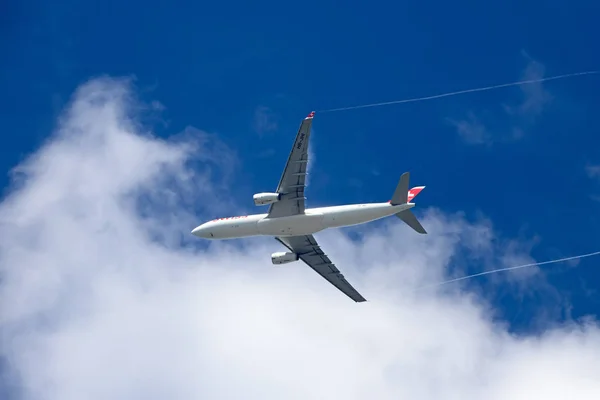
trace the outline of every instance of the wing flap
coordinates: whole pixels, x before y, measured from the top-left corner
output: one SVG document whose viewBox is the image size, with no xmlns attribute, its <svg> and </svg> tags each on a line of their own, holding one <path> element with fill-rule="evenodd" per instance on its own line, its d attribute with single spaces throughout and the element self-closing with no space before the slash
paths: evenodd
<svg viewBox="0 0 600 400">
<path fill-rule="evenodd" d="M 356 302 L 363 302 L 367 300 L 345 279 L 345 277 L 322 250 L 312 235 L 305 235 L 307 236 L 277 237 L 275 238 L 291 251 L 298 254 L 299 258 L 316 272 L 349 297 Z"/>
</svg>

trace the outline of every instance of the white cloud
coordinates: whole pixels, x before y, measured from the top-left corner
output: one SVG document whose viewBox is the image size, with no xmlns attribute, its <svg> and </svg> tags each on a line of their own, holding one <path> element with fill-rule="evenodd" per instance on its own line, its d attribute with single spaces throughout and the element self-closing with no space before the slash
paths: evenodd
<svg viewBox="0 0 600 400">
<path fill-rule="evenodd" d="M 520 86 L 522 97 L 521 103 L 516 106 L 506 106 L 507 111 L 511 114 L 516 114 L 521 117 L 526 119 L 533 120 L 542 113 L 545 106 L 552 101 L 552 96 L 543 86 L 542 81 Z M 527 59 L 528 63 L 520 78 L 523 80 L 535 80 L 544 78 L 545 70 L 545 66 L 532 58 L 528 54 L 523 51 L 523 56 Z"/>
<path fill-rule="evenodd" d="M 467 114 L 467 118 L 462 120 L 457 120 L 447 119 L 453 125 L 454 125 L 460 137 L 468 144 L 486 144 L 488 145 L 492 143 L 492 136 L 488 130 L 475 115 L 471 110 Z"/>
<path fill-rule="evenodd" d="M 17 184 L 0 205 L 0 353 L 19 377 L 25 399 L 259 398 L 264 399 L 503 399 L 597 399 L 600 395 L 600 329 L 592 322 L 549 330 L 536 336 L 515 337 L 493 319 L 483 297 L 462 291 L 457 284 L 440 293 L 414 288 L 443 278 L 450 264 L 463 258 L 493 260 L 506 246 L 497 247 L 489 220 L 470 224 L 462 217 L 429 210 L 421 218 L 431 235 L 419 236 L 394 219 L 374 229 L 373 225 L 359 227 L 363 239 L 352 243 L 342 231 L 328 231 L 316 236 L 346 276 L 370 301 L 362 304 L 353 303 L 302 263 L 276 267 L 270 265 L 269 252 L 281 250 L 275 241 L 264 237 L 240 242 L 202 242 L 190 237 L 189 230 L 213 210 L 235 212 L 235 203 L 224 203 L 226 185 L 215 183 L 215 173 L 227 166 L 211 151 L 229 152 L 200 130 L 167 142 L 140 132 L 140 123 L 130 118 L 136 109 L 125 81 L 106 79 L 92 81 L 79 89 L 56 134 L 17 170 Z"/>
<path fill-rule="evenodd" d="M 317 159 L 315 151 L 315 141 L 311 139 L 310 144 L 308 150 L 308 162 L 306 166 L 306 171 L 307 175 L 305 177 L 305 186 L 308 187 L 309 183 L 312 178 L 312 175 L 311 175 L 314 171 L 314 167 Z"/>
<path fill-rule="evenodd" d="M 503 104 L 501 113 L 488 110 L 484 111 L 480 110 L 476 113 L 472 110 L 467 112 L 466 118 L 458 119 L 447 118 L 447 122 L 455 127 L 460 137 L 468 144 L 490 146 L 493 142 L 519 140 L 533 126 L 537 119 L 543 112 L 545 107 L 554 99 L 544 87 L 542 81 L 519 86 L 521 93 L 521 100 L 514 104 Z M 527 59 L 527 64 L 521 75 L 520 80 L 524 81 L 540 79 L 544 77 L 545 69 L 544 65 L 531 58 L 527 53 L 523 52 L 523 56 Z"/>
<path fill-rule="evenodd" d="M 587 174 L 589 178 L 595 180 L 595 181 L 600 180 L 600 165 L 588 163 L 585 168 Z M 596 194 L 591 194 L 590 198 L 595 201 L 600 201 L 600 195 Z"/>
<path fill-rule="evenodd" d="M 260 106 L 255 109 L 254 116 L 253 127 L 256 132 L 261 136 L 273 131 L 276 131 L 278 127 L 277 119 L 274 113 L 269 107 L 264 106 Z"/>
<path fill-rule="evenodd" d="M 590 164 L 586 165 L 586 171 L 589 177 L 595 179 L 600 178 L 600 165 L 595 165 Z"/>
</svg>

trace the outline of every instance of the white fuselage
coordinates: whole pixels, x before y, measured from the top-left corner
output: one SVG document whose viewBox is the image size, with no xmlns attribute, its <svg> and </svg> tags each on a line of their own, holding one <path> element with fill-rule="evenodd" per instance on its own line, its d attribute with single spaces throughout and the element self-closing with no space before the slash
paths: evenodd
<svg viewBox="0 0 600 400">
<path fill-rule="evenodd" d="M 407 203 L 399 205 L 392 205 L 388 203 L 374 203 L 336 206 L 306 209 L 304 214 L 273 218 L 268 218 L 268 214 L 260 214 L 222 218 L 210 221 L 195 228 L 192 233 L 196 236 L 208 239 L 230 239 L 261 235 L 282 237 L 291 236 L 310 235 L 328 228 L 350 226 L 365 223 L 386 217 L 414 207 L 415 203 Z"/>
</svg>

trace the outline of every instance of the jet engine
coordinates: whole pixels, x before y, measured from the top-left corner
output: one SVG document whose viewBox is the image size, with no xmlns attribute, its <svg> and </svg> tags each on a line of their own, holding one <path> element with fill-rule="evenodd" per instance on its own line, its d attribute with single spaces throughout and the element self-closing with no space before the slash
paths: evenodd
<svg viewBox="0 0 600 400">
<path fill-rule="evenodd" d="M 276 252 L 271 255 L 272 261 L 273 264 L 278 265 L 296 261 L 299 259 L 298 255 L 294 253 L 288 252 Z"/>
<path fill-rule="evenodd" d="M 258 193 L 253 196 L 254 203 L 258 206 L 263 205 L 274 203 L 280 200 L 281 196 L 281 194 L 277 193 Z"/>
</svg>

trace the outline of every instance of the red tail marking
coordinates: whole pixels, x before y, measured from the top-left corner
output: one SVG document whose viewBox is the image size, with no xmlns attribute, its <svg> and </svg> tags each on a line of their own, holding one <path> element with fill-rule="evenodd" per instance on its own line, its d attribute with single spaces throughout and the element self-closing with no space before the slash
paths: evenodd
<svg viewBox="0 0 600 400">
<path fill-rule="evenodd" d="M 410 202 L 426 187 L 424 186 L 419 186 L 421 187 L 417 187 L 411 188 L 408 192 L 408 202 Z"/>
</svg>

